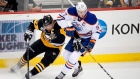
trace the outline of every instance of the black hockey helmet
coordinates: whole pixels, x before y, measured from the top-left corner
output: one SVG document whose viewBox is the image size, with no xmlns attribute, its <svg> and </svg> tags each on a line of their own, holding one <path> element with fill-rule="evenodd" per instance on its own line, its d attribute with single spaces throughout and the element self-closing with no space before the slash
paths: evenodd
<svg viewBox="0 0 140 79">
<path fill-rule="evenodd" d="M 46 26 L 53 23 L 53 17 L 52 19 L 51 15 L 45 15 L 43 18 L 43 26 Z"/>
</svg>

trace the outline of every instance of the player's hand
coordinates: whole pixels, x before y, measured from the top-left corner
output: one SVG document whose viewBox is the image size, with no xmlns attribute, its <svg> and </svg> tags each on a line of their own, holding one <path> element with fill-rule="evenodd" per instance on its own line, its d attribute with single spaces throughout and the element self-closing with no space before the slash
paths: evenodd
<svg viewBox="0 0 140 79">
<path fill-rule="evenodd" d="M 27 29 L 24 35 L 24 40 L 27 41 L 27 39 L 31 40 L 33 33 L 32 31 L 28 30 Z"/>
<path fill-rule="evenodd" d="M 75 52 L 76 51 L 80 51 L 82 48 L 81 43 L 81 39 L 74 39 L 73 44 Z"/>
<path fill-rule="evenodd" d="M 86 47 L 85 45 L 85 49 L 87 52 L 91 52 L 94 46 L 94 43 L 93 42 L 89 42 L 89 43 Z"/>
<path fill-rule="evenodd" d="M 92 48 L 88 46 L 86 46 L 85 49 L 87 52 L 91 52 Z"/>
</svg>

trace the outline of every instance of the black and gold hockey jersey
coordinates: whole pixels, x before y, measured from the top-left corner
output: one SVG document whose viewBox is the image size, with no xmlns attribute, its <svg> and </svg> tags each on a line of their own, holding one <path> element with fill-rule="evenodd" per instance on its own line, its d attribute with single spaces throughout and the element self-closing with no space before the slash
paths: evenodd
<svg viewBox="0 0 140 79">
<path fill-rule="evenodd" d="M 33 22 L 31 22 L 28 28 L 30 30 L 33 32 L 35 30 L 33 29 L 40 30 L 43 32 L 41 34 L 40 40 L 41 39 L 44 45 L 51 48 L 57 48 L 61 49 L 64 44 L 65 38 L 65 34 L 64 29 L 59 26 L 56 21 L 57 20 L 53 20 L 54 26 L 52 30 L 50 31 L 46 31 L 48 30 L 43 31 L 41 29 L 41 27 L 43 27 L 42 19 L 38 19 L 40 20 L 33 20 Z M 55 35 L 55 38 L 53 40 L 49 40 L 46 36 L 52 36 L 50 35 Z"/>
</svg>

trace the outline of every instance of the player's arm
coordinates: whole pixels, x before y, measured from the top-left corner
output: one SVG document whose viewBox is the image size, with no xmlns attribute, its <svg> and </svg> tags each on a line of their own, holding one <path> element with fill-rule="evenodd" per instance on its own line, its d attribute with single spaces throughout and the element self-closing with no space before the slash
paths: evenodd
<svg viewBox="0 0 140 79">
<path fill-rule="evenodd" d="M 92 28 L 92 35 L 90 41 L 86 47 L 86 48 L 90 53 L 93 48 L 96 42 L 99 38 L 101 31 L 102 33 L 102 28 L 100 26 L 99 22 L 97 21 L 95 25 L 91 26 Z"/>
<path fill-rule="evenodd" d="M 57 16 L 57 21 L 58 25 L 59 25 L 63 28 L 69 27 L 68 23 L 66 22 L 69 21 L 72 19 L 72 16 L 70 15 L 68 10 L 70 9 L 68 9 L 64 11 L 65 12 L 60 13 L 58 17 Z"/>
<path fill-rule="evenodd" d="M 65 35 L 63 34 L 60 34 L 56 35 L 52 40 L 51 38 L 50 43 L 56 46 L 64 45 L 65 39 Z"/>
<path fill-rule="evenodd" d="M 38 20 L 33 20 L 33 22 L 30 22 L 29 26 L 28 26 L 26 31 L 24 35 L 24 39 L 26 42 L 28 38 L 30 40 L 32 37 L 34 30 L 34 29 L 38 29 Z"/>
<path fill-rule="evenodd" d="M 58 18 L 57 16 L 57 21 L 58 25 L 59 25 L 63 28 L 65 28 L 66 35 L 70 37 L 72 37 L 74 33 L 75 29 L 73 26 L 69 26 L 67 22 L 68 21 L 73 20 L 73 15 L 76 14 L 72 12 L 75 12 L 74 9 L 75 11 L 74 7 L 71 7 L 69 8 L 63 12 L 59 14 Z"/>
<path fill-rule="evenodd" d="M 65 41 L 65 34 L 61 32 L 62 29 L 56 29 L 60 31 L 59 32 L 52 37 L 51 38 L 50 40 L 49 40 L 51 44 L 58 46 L 63 45 Z"/>
<path fill-rule="evenodd" d="M 34 28 L 35 30 L 34 25 L 34 23 L 33 25 L 34 19 L 32 23 L 31 21 L 29 25 L 27 28 L 27 30 L 29 30 L 33 32 L 34 32 Z"/>
<path fill-rule="evenodd" d="M 66 33 L 67 36 L 70 37 L 74 36 L 75 29 L 72 25 L 71 27 L 68 27 L 64 29 Z"/>
<path fill-rule="evenodd" d="M 57 22 L 54 24 L 55 35 L 54 33 L 53 36 L 49 36 L 52 38 L 49 40 L 51 44 L 58 46 L 63 45 L 65 41 L 65 36 L 64 29 L 59 26 Z"/>
</svg>

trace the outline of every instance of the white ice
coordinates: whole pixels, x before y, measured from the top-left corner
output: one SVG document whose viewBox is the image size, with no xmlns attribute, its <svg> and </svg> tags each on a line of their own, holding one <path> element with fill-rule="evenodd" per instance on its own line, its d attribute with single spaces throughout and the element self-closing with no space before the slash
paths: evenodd
<svg viewBox="0 0 140 79">
<path fill-rule="evenodd" d="M 104 68 L 113 78 L 114 79 L 140 79 L 140 62 L 122 62 L 120 63 L 100 63 Z M 86 64 L 82 64 L 84 70 L 83 71 L 84 73 L 79 77 L 77 78 L 80 79 L 110 79 L 110 77 L 102 70 L 98 64 L 94 63 L 84 63 Z M 55 78 L 60 72 L 64 65 L 56 65 L 54 66 L 52 65 L 50 66 L 44 70 L 44 71 L 37 75 L 32 77 L 31 79 L 55 79 Z M 9 72 L 9 71 L 8 67 L 7 69 L 0 69 L 0 79 L 21 79 L 23 78 L 25 73 L 26 73 L 26 68 L 27 67 L 23 68 L 17 73 L 13 73 Z M 73 71 L 72 69 L 64 78 L 65 79 L 73 79 L 71 75 Z"/>
</svg>

